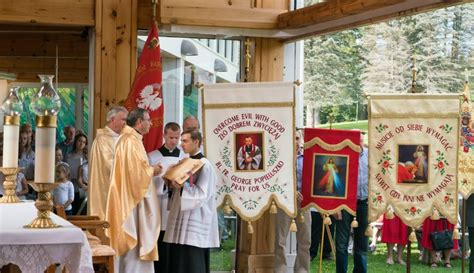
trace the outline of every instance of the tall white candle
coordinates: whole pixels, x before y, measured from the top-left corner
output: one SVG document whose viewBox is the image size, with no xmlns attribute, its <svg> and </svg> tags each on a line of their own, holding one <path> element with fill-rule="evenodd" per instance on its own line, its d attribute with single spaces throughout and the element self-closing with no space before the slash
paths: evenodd
<svg viewBox="0 0 474 273">
<path fill-rule="evenodd" d="M 36 183 L 54 183 L 55 167 L 55 158 L 56 132 L 56 128 L 46 127 L 36 127 L 35 154 L 35 173 L 34 178 Z"/>
<path fill-rule="evenodd" d="M 3 167 L 18 167 L 19 132 L 19 125 L 4 125 L 4 129 L 3 150 Z"/>
</svg>

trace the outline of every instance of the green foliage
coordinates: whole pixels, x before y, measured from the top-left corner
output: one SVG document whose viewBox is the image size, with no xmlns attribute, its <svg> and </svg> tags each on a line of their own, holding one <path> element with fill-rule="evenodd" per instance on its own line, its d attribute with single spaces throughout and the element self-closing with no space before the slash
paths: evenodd
<svg viewBox="0 0 474 273">
<path fill-rule="evenodd" d="M 334 115 L 335 122 L 349 121 L 368 117 L 364 93 L 402 93 L 411 90 L 413 57 L 416 61 L 417 73 L 417 91 L 432 93 L 461 92 L 464 79 L 464 69 L 471 69 L 474 58 L 474 3 L 460 5 L 388 21 L 377 24 L 325 35 L 305 40 L 305 105 L 319 110 L 320 123 L 328 123 L 328 114 Z M 313 3 L 318 1 L 306 0 L 304 5 Z"/>
<path fill-rule="evenodd" d="M 58 123 L 56 140 L 58 144 L 65 139 L 63 132 L 63 128 L 68 125 L 75 125 L 76 117 L 75 118 L 76 88 L 58 88 L 57 91 L 61 100 L 61 107 L 58 116 Z M 32 124 L 34 130 L 36 126 L 35 120 L 36 116 L 32 109 L 32 100 L 38 91 L 38 88 L 32 87 L 21 87 L 18 94 L 23 106 L 23 112 L 20 119 L 21 124 L 28 123 Z M 84 102 L 84 109 L 83 113 L 84 117 L 84 132 L 87 136 L 88 132 L 89 116 L 88 117 L 89 109 L 89 96 L 86 88 L 82 93 Z"/>
</svg>

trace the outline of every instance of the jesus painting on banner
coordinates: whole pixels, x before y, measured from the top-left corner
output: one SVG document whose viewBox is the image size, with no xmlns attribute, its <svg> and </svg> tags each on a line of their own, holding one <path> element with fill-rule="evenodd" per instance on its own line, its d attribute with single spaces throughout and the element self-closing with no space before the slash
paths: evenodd
<svg viewBox="0 0 474 273">
<path fill-rule="evenodd" d="M 347 157 L 338 155 L 327 155 L 315 154 L 314 157 L 313 181 L 312 192 L 313 196 L 317 196 L 322 197 L 327 196 L 345 198 L 346 194 L 347 172 Z"/>
<path fill-rule="evenodd" d="M 428 161 L 429 145 L 422 145 L 416 144 L 414 145 L 398 145 L 398 169 L 397 174 L 398 176 L 397 181 L 400 183 L 428 183 Z"/>
</svg>

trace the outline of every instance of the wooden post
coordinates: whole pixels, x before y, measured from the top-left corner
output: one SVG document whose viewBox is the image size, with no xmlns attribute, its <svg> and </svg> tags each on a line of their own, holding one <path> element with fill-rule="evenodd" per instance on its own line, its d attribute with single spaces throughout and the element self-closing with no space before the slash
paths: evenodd
<svg viewBox="0 0 474 273">
<path fill-rule="evenodd" d="M 105 126 L 106 114 L 110 107 L 118 104 L 126 98 L 130 90 L 135 72 L 136 64 L 137 42 L 137 0 L 130 0 L 126 1 L 116 0 L 104 0 L 100 1 L 96 1 L 95 33 L 96 37 L 95 52 L 94 100 L 94 135 L 97 128 Z"/>
<path fill-rule="evenodd" d="M 258 220 L 252 223 L 254 228 L 254 234 L 248 234 L 247 229 L 243 228 L 240 231 L 239 248 L 236 250 L 239 252 L 237 264 L 237 272 L 242 273 L 273 273 L 274 263 L 275 224 L 275 217 L 267 212 Z M 250 64 L 249 82 L 257 82 L 280 81 L 283 79 L 283 63 L 284 45 L 277 40 L 260 38 L 249 39 L 253 46 L 252 58 Z"/>
<path fill-rule="evenodd" d="M 409 273 L 411 272 L 411 258 L 410 260 L 411 252 L 411 242 L 412 241 L 408 240 L 407 245 L 407 253 L 406 268 L 406 272 Z M 408 228 L 408 234 L 410 234 L 411 233 L 413 228 L 409 227 Z"/>
<path fill-rule="evenodd" d="M 465 271 L 465 259 L 464 259 L 466 251 L 465 238 L 465 231 L 466 223 L 465 225 L 466 217 L 466 208 L 465 210 L 466 204 L 466 199 L 463 198 L 462 201 L 462 206 L 461 225 L 462 229 L 461 230 L 462 234 L 461 238 L 462 242 L 461 261 L 461 272 L 464 273 Z M 456 225 L 455 228 L 457 228 Z M 474 250 L 472 250 L 470 251 L 474 251 Z"/>
</svg>

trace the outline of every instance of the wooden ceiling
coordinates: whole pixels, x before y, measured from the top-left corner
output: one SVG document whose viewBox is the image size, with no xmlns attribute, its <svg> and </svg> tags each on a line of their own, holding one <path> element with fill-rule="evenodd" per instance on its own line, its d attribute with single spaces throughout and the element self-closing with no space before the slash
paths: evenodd
<svg viewBox="0 0 474 273">
<path fill-rule="evenodd" d="M 1 0 L 0 5 L 0 72 L 16 73 L 18 82 L 38 82 L 37 73 L 55 74 L 56 48 L 58 48 L 59 82 L 88 83 L 89 52 L 88 29 L 94 29 L 97 8 L 104 9 L 102 13 L 110 18 L 116 18 L 118 13 L 124 12 L 116 7 L 121 0 L 102 0 L 104 5 L 98 5 L 100 0 L 46 0 L 42 1 L 32 0 Z M 436 8 L 470 2 L 474 0 L 331 0 L 293 11 L 287 11 L 289 0 L 192 0 L 159 0 L 157 20 L 163 24 L 174 25 L 202 26 L 280 31 L 285 33 L 285 40 L 292 40 L 353 27 Z M 126 0 L 136 4 L 137 23 L 138 29 L 145 29 L 149 27 L 151 19 L 151 0 Z M 124 31 L 117 26 L 117 35 Z M 121 42 L 118 37 L 116 43 Z"/>
<path fill-rule="evenodd" d="M 0 25 L 0 67 L 0 71 L 16 74 L 18 82 L 35 82 L 39 81 L 37 74 L 56 74 L 56 55 L 58 62 L 58 78 L 59 82 L 88 83 L 89 49 L 88 34 L 86 28 L 71 27 L 63 28 L 59 27 Z"/>
</svg>

